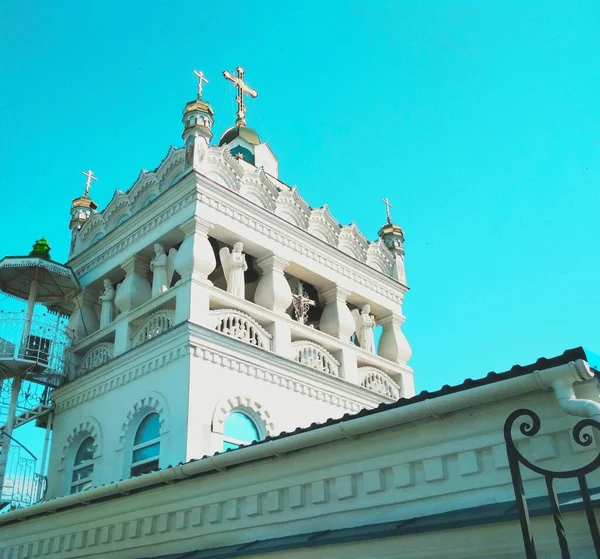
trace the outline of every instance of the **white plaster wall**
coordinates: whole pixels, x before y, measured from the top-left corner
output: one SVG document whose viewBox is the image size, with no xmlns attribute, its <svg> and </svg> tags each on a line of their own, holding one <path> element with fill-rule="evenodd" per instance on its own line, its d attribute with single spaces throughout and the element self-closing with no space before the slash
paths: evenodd
<svg viewBox="0 0 600 559">
<path fill-rule="evenodd" d="M 55 416 L 48 474 L 48 497 L 52 498 L 69 492 L 72 472 L 73 446 L 68 444 L 74 430 L 80 430 L 90 423 L 99 425 L 97 441 L 100 454 L 94 462 L 93 483 L 97 486 L 130 477 L 131 450 L 126 438 L 129 416 L 135 415 L 136 409 L 149 406 L 161 411 L 162 431 L 159 463 L 161 468 L 177 463 L 185 458 L 189 368 L 189 354 L 181 349 L 181 332 L 169 332 L 170 339 L 158 339 L 137 348 L 117 363 L 108 364 L 68 385 L 53 395 L 57 410 Z M 132 430 L 139 425 L 140 417 L 134 417 Z M 154 367 L 157 359 L 165 365 Z M 171 355 L 178 352 L 177 359 Z"/>
<path fill-rule="evenodd" d="M 125 496 L 36 517 L 4 526 L 0 517 L 0 550 L 12 550 L 15 558 L 30 546 L 58 558 L 91 556 L 130 558 L 218 547 L 274 537 L 402 520 L 514 499 L 502 433 L 505 418 L 516 409 L 528 406 L 542 418 L 542 431 L 534 439 L 519 444 L 542 466 L 567 469 L 591 460 L 599 450 L 595 444 L 593 449 L 576 448 L 568 439 L 576 418 L 563 414 L 551 392 L 535 392 L 498 400 L 490 389 L 486 398 L 477 397 L 477 388 L 467 392 L 471 403 L 462 409 L 427 420 L 389 426 L 352 439 L 345 438 L 301 450 L 208 473 L 173 484 L 166 484 Z M 407 540 L 406 557 L 521 557 L 519 524 L 513 523 L 450 531 L 439 546 L 432 534 L 354 544 L 359 550 L 372 549 L 372 557 L 390 557 Z M 343 546 L 337 548 L 304 550 L 282 553 L 275 557 L 346 557 Z M 583 557 L 589 549 L 581 514 L 569 515 L 569 526 Z M 544 544 L 543 549 L 554 549 L 551 522 L 535 520 L 534 535 Z M 543 494 L 544 480 L 530 473 L 523 475 L 526 493 L 530 497 Z M 593 383 L 578 387 L 577 396 L 598 399 Z M 256 456 L 256 447 L 234 451 L 230 457 Z M 591 488 L 600 485 L 597 472 L 587 477 Z M 347 557 L 365 557 L 357 553 Z M 451 401 L 451 395 L 440 400 Z"/>
</svg>

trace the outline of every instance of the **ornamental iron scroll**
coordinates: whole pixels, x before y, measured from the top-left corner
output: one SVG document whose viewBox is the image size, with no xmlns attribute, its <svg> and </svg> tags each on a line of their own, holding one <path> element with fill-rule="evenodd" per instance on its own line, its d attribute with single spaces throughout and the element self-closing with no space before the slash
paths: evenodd
<svg viewBox="0 0 600 559">
<path fill-rule="evenodd" d="M 257 322 L 250 316 L 240 311 L 233 309 L 219 309 L 210 311 L 213 321 L 213 325 L 214 329 L 224 334 L 264 349 L 270 350 L 272 336 Z"/>
<path fill-rule="evenodd" d="M 147 318 L 134 335 L 132 341 L 132 349 L 155 337 L 173 328 L 175 312 L 171 310 L 159 310 L 151 314 Z"/>
<path fill-rule="evenodd" d="M 527 409 L 518 409 L 509 415 L 504 424 L 504 433 L 509 465 L 519 516 L 524 545 L 527 559 L 536 559 L 537 555 L 530 523 L 529 513 L 520 468 L 521 464 L 529 470 L 544 476 L 547 488 L 557 536 L 561 552 L 561 558 L 567 559 L 571 557 L 556 491 L 554 485 L 555 479 L 577 479 L 596 555 L 600 558 L 600 534 L 595 516 L 588 486 L 586 476 L 600 466 L 600 453 L 589 463 L 581 468 L 564 471 L 556 471 L 542 468 L 534 464 L 522 455 L 517 448 L 512 436 L 512 428 L 519 418 L 525 419 L 518 426 L 520 433 L 527 437 L 533 437 L 540 431 L 541 421 L 536 413 Z M 582 447 L 590 447 L 593 441 L 592 435 L 582 431 L 587 427 L 595 427 L 600 435 L 600 423 L 590 418 L 586 418 L 578 422 L 573 429 L 572 436 L 576 444 Z"/>
<path fill-rule="evenodd" d="M 77 376 L 80 376 L 108 362 L 113 356 L 114 347 L 112 343 L 104 342 L 91 348 L 83 357 L 77 371 Z"/>
<path fill-rule="evenodd" d="M 374 367 L 362 367 L 358 369 L 360 385 L 361 386 L 375 392 L 396 400 L 400 398 L 401 394 L 401 389 L 391 378 L 382 371 Z"/>
<path fill-rule="evenodd" d="M 340 376 L 340 364 L 325 348 L 314 342 L 306 340 L 300 340 L 291 343 L 294 351 L 294 360 L 302 364 L 325 373 L 338 377 Z"/>
</svg>

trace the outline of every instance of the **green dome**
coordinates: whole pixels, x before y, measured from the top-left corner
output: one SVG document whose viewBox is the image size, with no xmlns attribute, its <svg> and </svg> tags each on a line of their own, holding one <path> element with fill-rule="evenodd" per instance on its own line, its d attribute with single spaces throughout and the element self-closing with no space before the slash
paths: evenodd
<svg viewBox="0 0 600 559">
<path fill-rule="evenodd" d="M 257 145 L 261 144 L 260 138 L 256 132 L 251 128 L 243 126 L 234 126 L 225 131 L 222 136 L 219 143 L 220 146 L 231 143 L 235 139 L 239 137 L 248 143 L 252 145 Z"/>
</svg>

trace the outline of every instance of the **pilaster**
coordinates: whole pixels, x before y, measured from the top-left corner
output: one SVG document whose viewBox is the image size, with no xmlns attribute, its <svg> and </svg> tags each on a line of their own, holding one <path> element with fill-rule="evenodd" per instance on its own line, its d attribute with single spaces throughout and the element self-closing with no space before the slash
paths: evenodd
<svg viewBox="0 0 600 559">
<path fill-rule="evenodd" d="M 195 216 L 180 226 L 180 228 L 186 236 L 179 249 L 174 263 L 175 269 L 180 275 L 183 281 L 193 277 L 197 281 L 208 285 L 212 285 L 208 277 L 216 267 L 216 261 L 214 253 L 208 237 L 208 232 L 212 229 L 213 224 L 201 217 Z"/>
<path fill-rule="evenodd" d="M 254 297 L 254 301 L 259 305 L 270 310 L 284 314 L 286 310 L 292 303 L 292 293 L 289 284 L 284 275 L 284 271 L 290 262 L 274 254 L 270 254 L 257 261 L 257 265 L 262 270 L 262 275 L 257 286 Z"/>
<path fill-rule="evenodd" d="M 115 298 L 115 306 L 123 313 L 135 308 L 147 301 L 151 299 L 152 293 L 151 286 L 147 278 L 149 268 L 148 263 L 138 255 L 133 255 L 120 265 L 126 275 L 124 280 L 118 287 Z"/>
<path fill-rule="evenodd" d="M 320 321 L 319 329 L 324 332 L 347 342 L 355 331 L 355 326 L 353 316 L 346 303 L 347 298 L 350 292 L 340 286 L 334 285 L 334 286 L 321 292 L 326 302 Z"/>
</svg>

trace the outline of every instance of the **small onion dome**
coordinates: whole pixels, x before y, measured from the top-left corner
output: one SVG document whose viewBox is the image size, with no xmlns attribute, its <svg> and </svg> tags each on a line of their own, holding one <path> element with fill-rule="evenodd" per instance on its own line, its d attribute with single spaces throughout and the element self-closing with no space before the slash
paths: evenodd
<svg viewBox="0 0 600 559">
<path fill-rule="evenodd" d="M 251 128 L 243 126 L 234 126 L 225 131 L 222 136 L 219 143 L 220 146 L 231 143 L 235 139 L 239 137 L 251 145 L 257 145 L 262 144 L 256 131 Z"/>
</svg>

